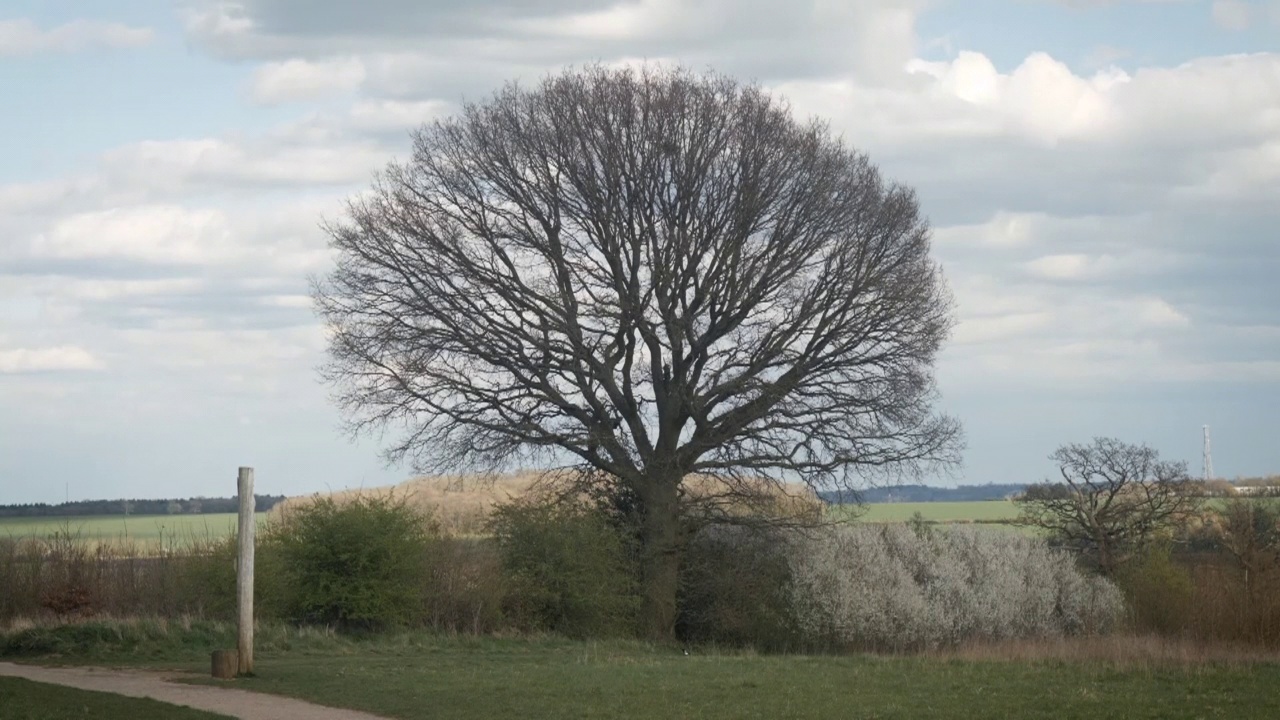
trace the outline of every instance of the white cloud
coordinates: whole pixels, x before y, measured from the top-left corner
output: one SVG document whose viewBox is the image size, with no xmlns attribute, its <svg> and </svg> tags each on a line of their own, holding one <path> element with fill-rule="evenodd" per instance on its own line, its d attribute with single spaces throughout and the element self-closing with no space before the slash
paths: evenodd
<svg viewBox="0 0 1280 720">
<path fill-rule="evenodd" d="M 1052 322 L 1052 315 L 1046 312 L 1024 312 L 1002 315 L 968 317 L 960 322 L 953 333 L 952 340 L 956 345 L 967 345 L 1003 341 L 1026 335 L 1032 331 L 1044 328 Z"/>
<path fill-rule="evenodd" d="M 636 2 L 622 2 L 607 8 L 560 16 L 538 18 L 517 23 L 517 27 L 532 34 L 584 39 L 632 40 L 649 38 L 659 33 L 688 33 L 690 29 L 689 16 L 682 17 L 681 6 L 685 4 L 672 0 L 640 0 Z"/>
<path fill-rule="evenodd" d="M 1148 326 L 1161 327 L 1188 327 L 1191 323 L 1190 318 L 1161 298 L 1151 297 L 1138 299 L 1134 302 L 1137 317 Z"/>
<path fill-rule="evenodd" d="M 1113 123 L 1112 110 L 1106 96 L 1110 89 L 1129 79 L 1123 72 L 1112 70 L 1097 73 L 1091 79 L 1077 77 L 1066 65 L 1044 53 L 1033 53 L 1009 74 L 1000 74 L 986 55 L 963 50 L 954 60 L 943 62 L 913 61 L 907 65 L 908 72 L 932 77 L 935 89 L 979 108 L 976 112 L 986 115 L 989 123 L 986 134 L 1002 134 L 1009 129 L 1042 142 L 1053 144 L 1062 139 L 1095 134 Z"/>
<path fill-rule="evenodd" d="M 916 50 L 915 20 L 927 3 L 922 0 L 861 0 L 857 2 L 816 2 L 797 5 L 767 0 L 595 0 L 519 2 L 504 0 L 479 0 L 465 5 L 382 0 L 365 4 L 357 12 L 349 3 L 321 0 L 307 4 L 306 22 L 288 0 L 244 0 L 238 3 L 208 2 L 188 15 L 187 30 L 191 41 L 219 55 L 238 58 L 318 58 L 357 54 L 415 55 L 444 68 L 443 74 L 420 75 L 406 83 L 451 98 L 455 89 L 471 91 L 511 77 L 522 64 L 538 74 L 567 63 L 634 57 L 676 57 L 698 68 L 713 63 L 718 69 L 746 76 L 780 75 L 830 76 L 853 72 L 864 81 L 895 81 Z M 457 57 L 468 58 L 460 68 Z"/>
<path fill-rule="evenodd" d="M 111 209 L 106 211 L 77 214 L 58 221 L 49 231 L 33 239 L 31 251 L 37 256 L 58 259 L 122 258 L 157 263 L 198 264 L 221 261 L 235 251 L 225 212 L 214 209 L 189 210 L 172 204 Z"/>
<path fill-rule="evenodd" d="M 341 206 L 337 197 L 320 197 L 264 206 L 237 204 L 221 207 L 189 207 L 173 204 L 136 205 L 68 215 L 30 238 L 23 256 L 37 260 L 70 261 L 110 260 L 185 268 L 178 277 L 140 280 L 95 280 L 86 285 L 67 285 L 73 299 L 90 299 L 94 293 L 118 297 L 183 291 L 193 289 L 186 284 L 199 281 L 189 274 L 225 274 L 234 271 L 248 271 L 297 279 L 325 267 L 330 260 L 327 238 L 318 226 L 323 216 L 337 213 Z"/>
<path fill-rule="evenodd" d="M 1235 31 L 1241 31 L 1246 29 L 1252 24 L 1255 10 L 1251 4 L 1240 0 L 1213 0 L 1211 7 L 1211 15 L 1215 24 L 1224 29 Z"/>
<path fill-rule="evenodd" d="M 57 347 L 0 349 L 0 374 L 92 370 L 102 369 L 102 363 L 85 349 L 71 344 Z"/>
<path fill-rule="evenodd" d="M 384 131 L 413 129 L 433 120 L 447 116 L 456 108 L 453 104 L 438 100 L 415 101 L 384 100 L 361 100 L 352 105 L 348 113 L 347 120 L 351 127 L 358 130 L 379 132 Z"/>
<path fill-rule="evenodd" d="M 315 61 L 296 59 L 267 63 L 255 69 L 252 80 L 251 93 L 256 102 L 266 105 L 313 100 L 348 93 L 358 88 L 365 78 L 365 69 L 361 59 L 354 57 Z"/>
<path fill-rule="evenodd" d="M 1089 256 L 1081 254 L 1066 254 L 1041 257 L 1027 264 L 1027 269 L 1035 275 L 1049 279 L 1077 279 L 1086 275 L 1094 261 Z"/>
<path fill-rule="evenodd" d="M 1000 210 L 995 213 L 989 221 L 976 224 L 945 226 L 934 230 L 934 240 L 940 247 L 955 246 L 981 246 L 997 248 L 1012 248 L 1024 246 L 1033 242 L 1038 227 L 1042 226 L 1046 219 L 1044 215 L 1037 213 L 1019 213 Z"/>
<path fill-rule="evenodd" d="M 133 27 L 118 23 L 77 20 L 48 29 L 42 29 L 29 19 L 0 20 L 0 57 L 31 55 L 44 52 L 59 52 L 66 53 L 108 48 L 132 48 L 148 45 L 154 40 L 155 34 L 151 28 Z"/>
<path fill-rule="evenodd" d="M 135 187 L 161 191 L 190 190 L 203 186 L 242 187 L 257 185 L 288 186 L 298 188 L 309 185 L 345 185 L 368 182 L 373 171 L 385 165 L 390 155 L 388 150 L 366 141 L 337 140 L 319 143 L 297 142 L 287 138 L 266 138 L 254 141 L 243 141 L 215 138 L 193 140 L 146 141 L 109 151 L 103 155 L 102 164 L 106 175 L 130 183 Z"/>
</svg>

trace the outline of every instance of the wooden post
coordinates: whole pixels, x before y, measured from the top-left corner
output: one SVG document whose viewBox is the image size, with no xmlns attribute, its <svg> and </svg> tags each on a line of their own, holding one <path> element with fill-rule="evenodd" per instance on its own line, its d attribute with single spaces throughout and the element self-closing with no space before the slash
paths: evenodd
<svg viewBox="0 0 1280 720">
<path fill-rule="evenodd" d="M 254 552 L 256 524 L 255 520 L 254 471 L 249 467 L 240 467 L 238 473 L 238 492 L 239 506 L 238 529 L 237 593 L 238 607 L 238 635 L 237 642 L 239 674 L 245 675 L 253 673 L 253 642 L 254 620 L 253 608 L 254 592 Z"/>
<path fill-rule="evenodd" d="M 238 667 L 238 660 L 236 651 L 226 650 L 214 650 L 211 655 L 211 673 L 214 678 L 223 679 L 231 679 L 236 676 Z"/>
</svg>

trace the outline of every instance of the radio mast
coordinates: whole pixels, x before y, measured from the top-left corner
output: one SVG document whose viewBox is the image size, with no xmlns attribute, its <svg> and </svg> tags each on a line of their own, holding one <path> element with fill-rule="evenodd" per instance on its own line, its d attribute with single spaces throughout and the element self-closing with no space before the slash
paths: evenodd
<svg viewBox="0 0 1280 720">
<path fill-rule="evenodd" d="M 1213 479 L 1213 470 L 1211 452 L 1210 433 L 1210 429 L 1208 425 L 1203 425 L 1203 480 L 1206 482 Z"/>
</svg>

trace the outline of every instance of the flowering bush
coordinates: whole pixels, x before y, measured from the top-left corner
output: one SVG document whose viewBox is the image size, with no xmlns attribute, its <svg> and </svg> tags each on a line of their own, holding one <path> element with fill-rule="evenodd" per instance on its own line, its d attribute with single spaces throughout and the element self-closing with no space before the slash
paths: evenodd
<svg viewBox="0 0 1280 720">
<path fill-rule="evenodd" d="M 953 645 L 964 641 L 1055 636 L 1108 630 L 1123 614 L 1123 597 L 1111 582 L 1082 574 L 1067 554 L 1048 548 L 1042 539 L 970 528 L 935 529 L 924 526 L 890 525 L 886 526 L 839 526 L 794 536 L 791 547 L 793 605 L 800 627 L 809 640 L 835 646 L 897 651 Z"/>
</svg>

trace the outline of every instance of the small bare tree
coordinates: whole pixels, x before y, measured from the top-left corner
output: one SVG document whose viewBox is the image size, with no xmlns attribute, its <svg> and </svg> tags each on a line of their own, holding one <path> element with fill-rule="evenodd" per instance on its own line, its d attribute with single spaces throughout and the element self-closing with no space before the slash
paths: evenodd
<svg viewBox="0 0 1280 720">
<path fill-rule="evenodd" d="M 1185 462 L 1160 461 L 1156 451 L 1148 446 L 1127 444 L 1112 438 L 1095 438 L 1090 444 L 1065 444 L 1049 457 L 1059 468 L 1060 482 L 1047 482 L 1029 487 L 1018 499 L 1021 522 L 1044 528 L 1090 557 L 1104 575 L 1112 575 L 1131 552 L 1142 546 L 1158 532 L 1169 527 L 1195 510 L 1200 499 L 1189 479 Z"/>
<path fill-rule="evenodd" d="M 1241 571 L 1246 595 L 1251 599 L 1258 586 L 1258 580 L 1270 571 L 1280 569 L 1280 505 L 1268 498 L 1232 497 L 1212 513 L 1214 534 L 1219 546 L 1233 558 Z"/>
<path fill-rule="evenodd" d="M 846 485 L 869 473 L 908 472 L 958 456 L 959 426 L 933 411 L 933 361 L 951 326 L 951 302 L 939 269 L 930 256 L 929 230 L 911 190 L 885 181 L 865 156 L 843 145 L 821 122 L 797 123 L 784 105 L 757 87 L 690 72 L 593 67 L 548 78 L 533 90 L 510 85 L 490 99 L 416 131 L 412 161 L 389 166 L 367 194 L 350 201 L 346 219 L 328 227 L 338 259 L 333 273 L 316 284 L 314 297 L 331 334 L 328 373 L 354 429 L 403 432 L 387 454 L 420 470 L 495 469 L 533 462 L 591 467 L 639 499 L 645 618 L 650 635 L 669 636 L 674 626 L 680 537 L 679 510 L 690 474 L 710 475 L 745 493 L 761 479 L 802 479 L 814 487 Z"/>
</svg>

